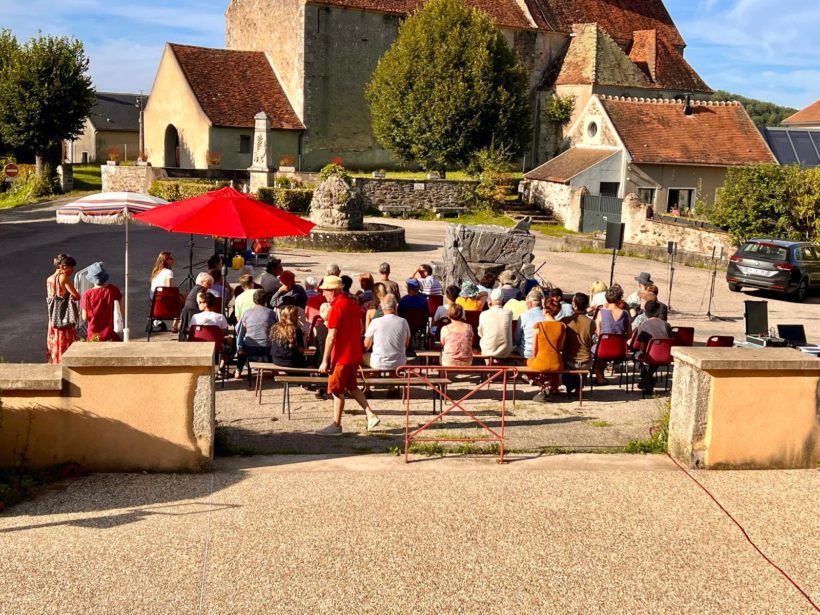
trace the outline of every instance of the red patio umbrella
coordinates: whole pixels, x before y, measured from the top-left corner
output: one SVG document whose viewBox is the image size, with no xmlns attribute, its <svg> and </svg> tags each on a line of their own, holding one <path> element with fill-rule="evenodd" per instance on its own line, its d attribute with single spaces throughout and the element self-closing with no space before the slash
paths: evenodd
<svg viewBox="0 0 820 615">
<path fill-rule="evenodd" d="M 263 238 L 307 235 L 315 225 L 309 221 L 257 200 L 230 187 L 225 187 L 200 196 L 182 200 L 138 214 L 134 219 L 172 232 L 225 237 L 225 267 L 227 267 L 227 254 L 228 238 L 256 239 Z M 223 296 L 223 306 L 227 308 L 226 303 Z"/>
</svg>

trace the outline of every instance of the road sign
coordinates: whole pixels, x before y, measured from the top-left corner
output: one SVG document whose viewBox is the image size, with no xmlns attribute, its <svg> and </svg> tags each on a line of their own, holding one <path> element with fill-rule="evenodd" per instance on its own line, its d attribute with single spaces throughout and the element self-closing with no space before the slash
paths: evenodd
<svg viewBox="0 0 820 615">
<path fill-rule="evenodd" d="M 17 165 L 13 163 L 8 163 L 4 168 L 4 172 L 7 178 L 13 178 L 18 176 L 19 170 Z"/>
</svg>

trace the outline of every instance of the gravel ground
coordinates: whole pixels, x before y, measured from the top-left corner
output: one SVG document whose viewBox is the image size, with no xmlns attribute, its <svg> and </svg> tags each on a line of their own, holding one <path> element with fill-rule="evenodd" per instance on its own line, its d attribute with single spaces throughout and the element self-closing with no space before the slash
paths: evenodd
<svg viewBox="0 0 820 615">
<path fill-rule="evenodd" d="M 597 456 L 581 455 L 521 459 L 501 467 L 486 458 L 423 459 L 409 465 L 390 455 L 332 458 L 289 456 L 222 460 L 211 475 L 98 475 L 81 479 L 0 516 L 0 557 L 0 613 L 266 613 L 270 612 L 421 613 L 613 613 L 811 613 L 810 604 L 750 547 L 739 532 L 702 491 L 664 457 Z M 697 473 L 748 529 L 760 547 L 820 601 L 820 524 L 817 516 L 820 482 L 817 471 Z"/>
</svg>

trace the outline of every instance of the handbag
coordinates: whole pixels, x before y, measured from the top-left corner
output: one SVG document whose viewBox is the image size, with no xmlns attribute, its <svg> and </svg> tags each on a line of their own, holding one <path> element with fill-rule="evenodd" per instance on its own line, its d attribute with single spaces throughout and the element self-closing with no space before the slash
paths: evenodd
<svg viewBox="0 0 820 615">
<path fill-rule="evenodd" d="M 72 298 L 70 294 L 66 293 L 62 296 L 54 295 L 47 299 L 47 303 L 49 316 L 49 322 L 52 328 L 59 329 L 75 327 L 79 321 L 79 307 L 76 301 Z"/>
</svg>

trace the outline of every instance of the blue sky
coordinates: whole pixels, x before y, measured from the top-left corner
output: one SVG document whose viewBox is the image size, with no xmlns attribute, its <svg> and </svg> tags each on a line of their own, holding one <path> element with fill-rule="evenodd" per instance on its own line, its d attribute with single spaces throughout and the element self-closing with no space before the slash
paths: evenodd
<svg viewBox="0 0 820 615">
<path fill-rule="evenodd" d="M 666 5 L 687 42 L 686 57 L 711 87 L 798 108 L 802 108 L 820 98 L 820 4 L 817 0 L 666 0 Z M 0 27 L 9 27 L 21 39 L 26 39 L 40 31 L 50 34 L 73 35 L 84 41 L 91 61 L 91 72 L 98 90 L 149 92 L 165 41 L 217 47 L 224 46 L 224 12 L 230 0 L 3 0 Z"/>
</svg>

